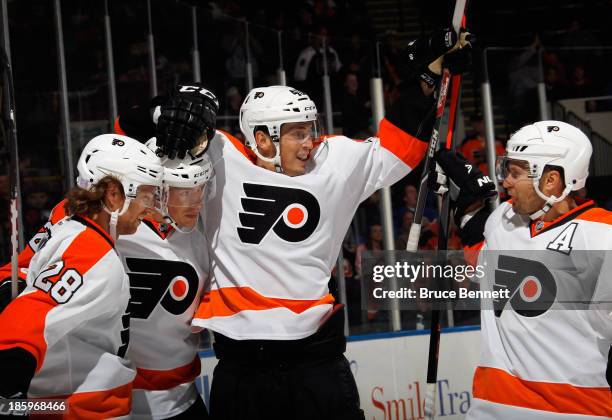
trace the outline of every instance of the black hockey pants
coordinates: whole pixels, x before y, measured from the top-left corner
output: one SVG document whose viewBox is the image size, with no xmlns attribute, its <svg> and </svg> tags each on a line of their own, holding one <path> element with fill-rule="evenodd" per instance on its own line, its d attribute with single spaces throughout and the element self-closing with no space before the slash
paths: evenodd
<svg viewBox="0 0 612 420">
<path fill-rule="evenodd" d="M 359 406 L 359 397 L 355 381 L 347 361 L 343 354 L 346 347 L 346 341 L 343 335 L 343 310 L 334 313 L 326 323 L 313 335 L 304 339 L 287 341 L 257 340 L 233 340 L 215 333 L 215 351 L 219 361 L 214 373 L 210 401 L 210 417 L 215 420 L 277 420 L 360 420 L 365 418 Z"/>
</svg>

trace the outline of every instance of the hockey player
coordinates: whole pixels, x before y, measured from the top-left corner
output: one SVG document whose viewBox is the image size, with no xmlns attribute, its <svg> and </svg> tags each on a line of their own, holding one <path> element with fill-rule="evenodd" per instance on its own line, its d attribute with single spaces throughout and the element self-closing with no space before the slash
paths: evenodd
<svg viewBox="0 0 612 420">
<path fill-rule="evenodd" d="M 459 186 L 457 221 L 462 228 L 462 238 L 467 245 L 510 256 L 501 268 L 501 258 L 493 263 L 494 268 L 520 277 L 513 288 L 514 297 L 501 308 L 482 310 L 482 342 L 481 359 L 474 376 L 472 405 L 467 419 L 593 419 L 612 418 L 612 396 L 605 375 L 612 335 L 611 307 L 572 310 L 550 309 L 549 305 L 533 306 L 547 293 L 549 302 L 563 301 L 569 290 L 581 290 L 591 302 L 612 302 L 612 283 L 609 275 L 612 263 L 604 251 L 612 249 L 612 213 L 596 207 L 592 200 L 580 201 L 575 192 L 585 186 L 592 150 L 590 140 L 578 129 L 562 121 L 541 121 L 521 128 L 508 141 L 506 155 L 498 160 L 498 175 L 511 198 L 489 215 L 486 207 L 477 208 L 480 197 L 486 197 L 494 188 L 493 183 L 462 159 L 448 152 L 438 154 L 437 161 L 455 184 Z M 492 275 L 481 281 L 481 288 L 512 287 Z M 517 251 L 529 251 L 533 258 L 548 263 L 544 268 Z M 548 273 L 555 273 L 552 284 L 544 282 Z M 481 253 L 480 264 L 487 257 Z M 538 266 L 539 273 L 529 271 Z"/>
<path fill-rule="evenodd" d="M 0 314 L 0 396 L 6 398 L 55 398 L 65 400 L 65 418 L 127 418 L 130 411 L 132 383 L 135 373 L 125 358 L 129 335 L 129 316 L 126 312 L 129 298 L 129 285 L 115 247 L 117 236 L 134 234 L 144 216 L 160 210 L 155 198 L 160 196 L 163 170 L 155 154 L 133 139 L 120 136 L 107 136 L 104 147 L 98 147 L 100 137 L 91 140 L 97 147 L 86 147 L 79 164 L 80 184 L 68 193 L 65 208 L 68 216 L 49 228 L 43 240 L 37 244 L 37 252 L 28 265 L 26 289 Z"/>
<path fill-rule="evenodd" d="M 166 160 L 163 164 L 164 186 L 160 196 L 164 218 L 156 217 L 145 217 L 134 235 L 120 237 L 115 244 L 129 277 L 132 298 L 130 303 L 131 337 L 127 356 L 135 365 L 137 375 L 134 379 L 131 418 L 207 418 L 207 411 L 195 388 L 194 379 L 200 374 L 200 360 L 197 354 L 199 336 L 192 334 L 190 323 L 199 302 L 208 273 L 207 245 L 202 233 L 195 228 L 202 205 L 204 188 L 212 173 L 211 164 L 203 153 L 195 157 L 187 152 L 185 159 Z M 33 254 L 46 234 L 46 230 L 59 221 L 64 215 L 64 201 L 54 208 L 49 222 L 20 255 L 19 268 L 27 268 Z M 114 143 L 125 141 L 125 136 L 105 135 L 92 140 L 83 151 L 79 161 L 79 184 L 89 178 L 83 168 L 91 150 L 105 149 Z M 10 264 L 1 269 L 0 273 L 10 273 Z M 11 285 L 9 279 L 2 284 Z"/>
<path fill-rule="evenodd" d="M 214 374 L 211 396 L 211 417 L 219 419 L 269 418 L 318 419 L 363 419 L 356 386 L 344 355 L 343 318 L 326 286 L 346 230 L 359 203 L 381 187 L 390 185 L 403 177 L 420 162 L 427 145 L 419 138 L 427 138 L 431 127 L 432 88 L 417 83 L 407 88 L 408 96 L 402 104 L 403 119 L 393 112 L 381 123 L 378 137 L 359 142 L 340 136 L 332 136 L 319 143 L 316 106 L 305 93 L 282 85 L 252 89 L 241 106 L 240 123 L 247 145 L 228 135 L 218 132 L 208 151 L 214 164 L 216 187 L 206 204 L 205 227 L 212 255 L 211 288 L 193 322 L 195 326 L 215 331 L 215 351 L 219 361 Z"/>
<path fill-rule="evenodd" d="M 191 320 L 200 300 L 208 275 L 209 265 L 206 242 L 202 233 L 196 227 L 203 202 L 204 189 L 212 173 L 211 165 L 204 154 L 194 158 L 189 152 L 184 159 L 167 160 L 164 164 L 163 214 L 167 217 L 162 222 L 146 218 L 136 234 L 122 239 L 117 244 L 118 250 L 122 256 L 129 276 L 132 296 L 131 305 L 131 338 L 128 356 L 136 366 L 131 418 L 136 419 L 177 419 L 208 418 L 207 411 L 193 381 L 200 373 L 200 359 L 198 355 L 199 336 L 191 331 Z"/>
</svg>

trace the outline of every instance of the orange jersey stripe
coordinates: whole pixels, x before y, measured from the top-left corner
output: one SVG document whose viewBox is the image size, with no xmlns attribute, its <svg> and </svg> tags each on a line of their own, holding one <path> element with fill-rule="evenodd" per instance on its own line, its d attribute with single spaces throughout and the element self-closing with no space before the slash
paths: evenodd
<svg viewBox="0 0 612 420">
<path fill-rule="evenodd" d="M 576 217 L 577 220 L 583 220 L 611 225 L 612 225 L 612 212 L 601 208 L 595 208 L 588 210 L 581 214 Z"/>
<path fill-rule="evenodd" d="M 426 151 L 428 144 L 405 132 L 391 123 L 387 119 L 383 118 L 380 123 L 379 130 L 377 136 L 380 139 L 381 145 L 399 158 L 411 168 L 415 168 L 421 161 Z"/>
<path fill-rule="evenodd" d="M 133 386 L 135 389 L 156 390 L 165 390 L 173 388 L 184 383 L 190 383 L 200 374 L 201 368 L 200 358 L 198 356 L 189 364 L 170 370 L 153 370 L 137 368 L 135 381 Z"/>
<path fill-rule="evenodd" d="M 109 390 L 99 391 L 81 392 L 66 396 L 50 396 L 46 398 L 66 400 L 67 411 L 63 414 L 51 415 L 47 414 L 43 415 L 30 415 L 30 419 L 43 419 L 47 420 L 64 419 L 84 419 L 89 420 L 106 419 L 115 417 L 126 416 L 130 413 L 131 409 L 132 393 L 132 382 Z"/>
<path fill-rule="evenodd" d="M 195 315 L 194 318 L 208 319 L 214 317 L 231 316 L 245 310 L 253 310 L 258 311 L 267 310 L 275 308 L 286 308 L 297 314 L 301 313 L 315 306 L 325 304 L 334 304 L 334 298 L 330 293 L 316 300 L 300 300 L 265 297 L 249 287 L 227 287 L 216 290 L 213 290 L 209 293 L 205 294 Z"/>
<path fill-rule="evenodd" d="M 255 153 L 242 142 L 230 134 L 220 130 L 216 130 L 223 134 L 229 139 L 236 149 L 248 159 L 252 162 L 255 163 L 257 160 Z"/>
<path fill-rule="evenodd" d="M 597 416 L 612 418 L 612 393 L 608 387 L 579 387 L 568 384 L 530 381 L 516 377 L 500 369 L 487 367 L 478 367 L 475 373 L 473 387 L 473 397 L 495 403 L 551 412 L 567 414 L 573 414 Z"/>
<path fill-rule="evenodd" d="M 20 347 L 32 354 L 37 361 L 36 372 L 40 369 L 43 363 L 47 347 L 44 335 L 46 315 L 58 305 L 49 294 L 41 290 L 36 291 L 20 296 L 8 306 L 0 315 L 0 325 L 4 325 L 0 333 L 0 350 L 15 347 Z M 67 269 L 76 269 L 82 276 L 103 257 L 112 248 L 108 240 L 92 229 L 88 228 L 77 235 L 61 256 L 65 263 L 64 267 L 60 273 L 47 279 L 50 282 L 56 282 Z"/>
<path fill-rule="evenodd" d="M 49 219 L 50 222 L 54 225 L 66 216 L 65 204 L 67 203 L 67 199 L 64 199 L 54 207 L 51 212 Z"/>
<path fill-rule="evenodd" d="M 127 136 L 127 135 L 123 129 L 121 128 L 120 121 L 120 117 L 117 117 L 114 122 L 114 126 L 113 128 L 115 133 L 121 135 Z"/>
</svg>

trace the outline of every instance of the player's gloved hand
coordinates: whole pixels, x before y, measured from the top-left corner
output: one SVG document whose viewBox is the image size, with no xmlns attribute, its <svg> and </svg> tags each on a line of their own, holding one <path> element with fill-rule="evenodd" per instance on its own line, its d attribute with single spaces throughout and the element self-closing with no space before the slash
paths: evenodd
<svg viewBox="0 0 612 420">
<path fill-rule="evenodd" d="M 194 83 L 187 85 L 178 85 L 175 91 L 160 108 L 157 120 L 156 142 L 159 149 L 158 154 L 168 156 L 171 160 L 178 156 L 181 160 L 189 150 L 202 146 L 197 153 L 203 153 L 208 146 L 208 142 L 214 137 L 216 125 L 216 118 L 219 108 L 219 103 L 215 95 L 200 84 Z"/>
<path fill-rule="evenodd" d="M 0 281 L 0 314 L 12 300 L 11 289 L 12 289 L 11 284 L 11 278 L 7 278 Z M 20 293 L 25 289 L 26 283 L 24 279 L 18 278 L 18 293 Z"/>
<path fill-rule="evenodd" d="M 426 36 L 418 38 L 410 42 L 401 54 L 400 64 L 398 70 L 402 79 L 407 80 L 417 76 L 430 86 L 435 85 L 439 79 L 441 71 L 429 70 L 428 65 L 449 51 L 456 45 L 458 38 L 456 33 L 453 28 L 448 27 L 437 30 Z"/>
<path fill-rule="evenodd" d="M 460 34 L 459 39 L 455 47 L 444 55 L 443 65 L 448 68 L 451 74 L 456 75 L 464 74 L 472 69 L 472 55 L 475 38 L 473 34 L 462 30 Z"/>
<path fill-rule="evenodd" d="M 462 215 L 466 208 L 474 203 L 491 197 L 496 195 L 496 187 L 494 181 L 480 171 L 478 167 L 467 161 L 461 154 L 442 149 L 438 151 L 434 154 L 434 159 L 444 172 L 449 179 L 450 185 L 451 200 L 459 215 Z"/>
</svg>

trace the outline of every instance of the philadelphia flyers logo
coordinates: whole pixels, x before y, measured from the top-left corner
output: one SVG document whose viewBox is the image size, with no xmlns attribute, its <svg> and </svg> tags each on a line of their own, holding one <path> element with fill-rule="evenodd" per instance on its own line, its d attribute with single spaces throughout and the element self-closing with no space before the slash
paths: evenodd
<svg viewBox="0 0 612 420">
<path fill-rule="evenodd" d="M 190 264 L 180 261 L 171 261 L 151 259 L 133 258 L 127 257 L 126 263 L 130 284 L 131 299 L 130 304 L 130 310 L 132 318 L 147 319 L 159 303 L 167 311 L 174 315 L 179 315 L 185 312 L 191 305 L 198 291 L 199 281 L 197 272 Z"/>
<path fill-rule="evenodd" d="M 320 218 L 320 207 L 316 198 L 307 191 L 300 189 L 248 183 L 244 183 L 243 187 L 246 197 L 241 198 L 243 212 L 238 213 L 241 226 L 237 228 L 240 240 L 244 243 L 259 244 L 271 229 L 280 238 L 289 242 L 301 242 L 308 238 L 314 231 L 318 225 Z"/>
<path fill-rule="evenodd" d="M 557 295 L 557 288 L 555 280 L 548 268 L 541 262 L 504 255 L 500 255 L 498 261 L 498 267 L 495 271 L 495 283 L 494 287 L 495 291 L 505 289 L 509 290 L 510 299 L 498 299 L 495 303 L 495 315 L 499 317 L 508 302 L 514 311 L 524 317 L 534 317 L 545 313 L 553 304 Z"/>
</svg>

